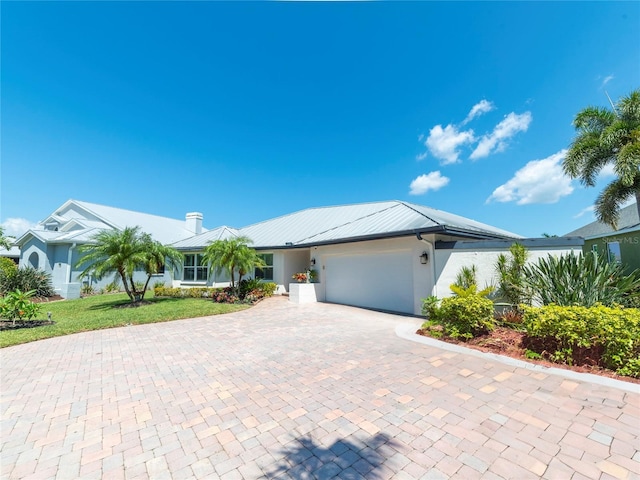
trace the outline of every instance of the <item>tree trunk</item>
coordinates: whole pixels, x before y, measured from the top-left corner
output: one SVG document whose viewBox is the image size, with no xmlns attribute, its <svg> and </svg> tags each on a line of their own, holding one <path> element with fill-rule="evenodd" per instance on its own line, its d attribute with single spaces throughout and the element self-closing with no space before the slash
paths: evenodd
<svg viewBox="0 0 640 480">
<path fill-rule="evenodd" d="M 144 286 L 144 289 L 141 296 L 141 300 L 143 300 L 147 290 L 149 282 L 150 282 L 151 276 L 152 275 L 148 274 L 147 279 Z"/>
<path fill-rule="evenodd" d="M 133 275 L 130 275 L 129 279 L 131 286 L 131 288 L 133 295 L 132 301 L 134 302 L 140 300 L 140 295 L 135 286 L 134 280 L 133 279 Z"/>
<path fill-rule="evenodd" d="M 124 272 L 121 271 L 117 272 L 119 273 L 122 279 L 124 288 L 131 301 L 135 300 L 130 290 L 126 276 Z"/>
</svg>

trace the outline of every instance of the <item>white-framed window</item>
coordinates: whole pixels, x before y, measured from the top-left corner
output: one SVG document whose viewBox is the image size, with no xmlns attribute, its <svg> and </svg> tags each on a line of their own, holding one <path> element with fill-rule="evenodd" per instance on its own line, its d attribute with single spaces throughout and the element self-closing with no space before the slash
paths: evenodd
<svg viewBox="0 0 640 480">
<path fill-rule="evenodd" d="M 206 282 L 208 278 L 208 267 L 203 263 L 203 254 L 184 254 L 183 281 L 200 282 Z"/>
<path fill-rule="evenodd" d="M 273 253 L 267 253 L 265 254 L 258 254 L 257 256 L 263 260 L 266 266 L 261 268 L 255 267 L 254 278 L 258 279 L 267 280 L 273 280 Z"/>
<path fill-rule="evenodd" d="M 610 262 L 621 263 L 621 253 L 620 244 L 617 240 L 613 242 L 608 242 L 607 245 L 608 258 Z"/>
</svg>

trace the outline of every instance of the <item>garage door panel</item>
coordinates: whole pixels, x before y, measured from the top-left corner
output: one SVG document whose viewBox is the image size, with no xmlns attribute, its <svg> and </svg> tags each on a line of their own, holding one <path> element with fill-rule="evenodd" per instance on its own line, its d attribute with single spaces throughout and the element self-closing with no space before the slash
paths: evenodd
<svg viewBox="0 0 640 480">
<path fill-rule="evenodd" d="M 411 256 L 411 252 L 382 252 L 363 255 L 330 256 L 325 259 L 326 299 L 330 302 L 408 313 L 413 313 L 413 282 Z"/>
</svg>

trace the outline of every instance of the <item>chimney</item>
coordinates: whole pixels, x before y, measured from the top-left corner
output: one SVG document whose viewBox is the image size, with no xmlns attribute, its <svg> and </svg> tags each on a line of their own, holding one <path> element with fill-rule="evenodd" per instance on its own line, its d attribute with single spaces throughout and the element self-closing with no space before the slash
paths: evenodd
<svg viewBox="0 0 640 480">
<path fill-rule="evenodd" d="M 186 229 L 194 233 L 194 234 L 198 234 L 202 233 L 202 226 L 203 214 L 199 212 L 192 212 L 186 214 Z"/>
</svg>

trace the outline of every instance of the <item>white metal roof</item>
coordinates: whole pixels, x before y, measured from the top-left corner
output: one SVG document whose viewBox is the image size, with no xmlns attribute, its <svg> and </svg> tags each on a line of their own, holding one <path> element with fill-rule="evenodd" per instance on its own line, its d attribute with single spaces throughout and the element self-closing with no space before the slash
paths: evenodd
<svg viewBox="0 0 640 480">
<path fill-rule="evenodd" d="M 201 234 L 190 237 L 186 239 L 175 242 L 172 246 L 178 249 L 185 250 L 192 248 L 199 249 L 217 240 L 224 240 L 230 238 L 240 236 L 238 230 L 230 227 L 223 226 L 208 231 Z"/>
<path fill-rule="evenodd" d="M 455 234 L 462 234 L 484 238 L 523 238 L 516 234 L 436 209 L 400 201 L 387 201 L 360 204 L 312 208 L 296 212 L 239 229 L 239 233 L 252 239 L 254 248 L 277 247 L 309 245 L 399 235 L 407 235 L 419 232 L 438 231 Z"/>
<path fill-rule="evenodd" d="M 29 231 L 16 241 L 21 246 L 31 234 L 42 240 L 51 243 L 88 242 L 98 230 L 115 228 L 121 230 L 127 227 L 139 226 L 142 231 L 149 234 L 156 240 L 164 244 L 168 244 L 194 236 L 194 232 L 187 229 L 185 220 L 180 220 L 76 200 L 68 200 L 46 219 L 54 219 L 61 224 L 60 228 L 56 231 L 44 229 L 44 222 L 37 228 Z M 64 225 L 70 225 L 71 229 L 65 232 Z"/>
</svg>

